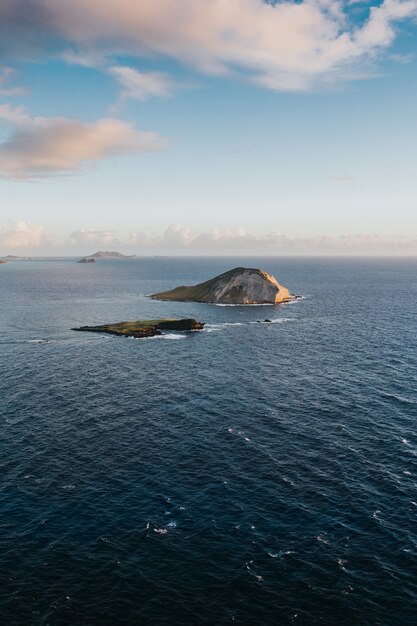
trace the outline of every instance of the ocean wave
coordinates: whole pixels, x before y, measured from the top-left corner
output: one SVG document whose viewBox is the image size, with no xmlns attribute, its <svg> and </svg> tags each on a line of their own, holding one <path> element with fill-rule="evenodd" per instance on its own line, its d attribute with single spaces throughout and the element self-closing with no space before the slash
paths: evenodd
<svg viewBox="0 0 417 626">
<path fill-rule="evenodd" d="M 398 394 L 390 393 L 383 391 L 380 392 L 381 397 L 403 405 L 415 405 L 416 401 L 411 399 L 405 398 L 405 397 Z"/>
<path fill-rule="evenodd" d="M 245 307 L 243 308 L 252 307 L 274 307 L 283 305 L 287 305 L 296 304 L 301 301 L 307 299 L 309 296 L 300 295 L 295 297 L 287 302 L 267 303 L 250 303 L 246 304 L 240 303 L 204 303 L 206 304 L 210 304 L 217 307 Z"/>
<path fill-rule="evenodd" d="M 282 323 L 296 321 L 296 318 L 271 318 L 273 319 L 258 320 L 242 322 L 226 322 L 212 323 L 206 324 L 206 331 L 220 330 L 221 328 L 230 327 L 236 327 L 253 325 L 260 324 L 280 324 Z"/>
<path fill-rule="evenodd" d="M 147 337 L 133 337 L 131 336 L 127 337 L 128 339 L 143 342 L 141 341 L 160 340 L 167 340 L 165 339 L 172 340 L 183 339 L 187 336 L 185 332 L 183 334 L 171 333 L 169 333 L 159 334 Z"/>
<path fill-rule="evenodd" d="M 249 322 L 249 324 L 256 324 L 260 323 L 265 324 L 278 324 L 287 322 L 296 321 L 296 318 L 271 318 L 273 319 L 260 320 Z"/>
<path fill-rule="evenodd" d="M 45 344 L 52 343 L 52 340 L 48 339 L 38 338 L 36 339 L 32 339 L 21 343 L 36 344 Z"/>
<path fill-rule="evenodd" d="M 278 558 L 282 558 L 283 556 L 287 556 L 295 553 L 291 550 L 285 550 L 287 551 L 269 552 L 267 553 L 270 557 L 275 559 Z"/>
</svg>

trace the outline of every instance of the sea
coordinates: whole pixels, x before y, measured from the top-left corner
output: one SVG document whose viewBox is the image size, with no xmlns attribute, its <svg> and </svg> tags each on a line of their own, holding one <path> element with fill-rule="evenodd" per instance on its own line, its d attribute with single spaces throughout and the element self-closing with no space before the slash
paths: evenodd
<svg viewBox="0 0 417 626">
<path fill-rule="evenodd" d="M 417 625 L 417 258 L 178 258 L 160 257 L 77 263 L 75 259 L 14 261 L 0 267 L 0 622 L 6 626 L 305 625 Z M 147 294 L 203 281 L 238 266 L 263 268 L 303 299 L 287 305 L 237 306 L 154 301 Z M 194 318 L 207 324 L 202 332 L 172 332 L 157 338 L 133 339 L 72 331 L 76 326 L 165 317 Z"/>
</svg>

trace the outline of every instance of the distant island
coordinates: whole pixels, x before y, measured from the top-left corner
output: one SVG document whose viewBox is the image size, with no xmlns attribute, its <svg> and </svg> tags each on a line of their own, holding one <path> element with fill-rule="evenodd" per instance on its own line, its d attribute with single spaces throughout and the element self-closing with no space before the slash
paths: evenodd
<svg viewBox="0 0 417 626">
<path fill-rule="evenodd" d="M 4 257 L 3 257 L 2 261 L 5 262 L 12 261 L 16 261 L 29 260 L 32 258 L 30 257 L 22 257 L 14 255 L 8 255 Z"/>
<path fill-rule="evenodd" d="M 0 264 L 6 264 L 7 262 L 7 260 L 1 259 L 0 260 Z"/>
<path fill-rule="evenodd" d="M 117 251 L 98 251 L 93 254 L 84 257 L 77 262 L 85 263 L 89 262 L 93 262 L 99 259 L 109 259 L 107 260 L 116 259 L 136 259 L 140 258 L 136 255 L 125 255 Z M 47 257 L 24 257 L 13 255 L 8 255 L 1 258 L 4 262 L 11 261 L 19 261 L 42 260 L 70 259 L 73 259 L 74 257 L 58 257 L 53 256 Z"/>
<path fill-rule="evenodd" d="M 202 330 L 205 324 L 197 321 L 188 317 L 187 319 L 167 319 L 147 320 L 129 321 L 112 324 L 93 326 L 84 326 L 71 329 L 77 331 L 106 333 L 126 337 L 143 338 L 163 335 L 163 330 L 189 331 Z"/>
<path fill-rule="evenodd" d="M 86 259 L 126 259 L 139 258 L 135 255 L 132 255 L 128 256 L 116 251 L 97 251 L 97 252 L 93 254 L 86 257 Z"/>
<path fill-rule="evenodd" d="M 273 276 L 261 269 L 246 268 L 238 267 L 197 285 L 193 286 L 181 286 L 169 291 L 157 293 L 150 296 L 154 299 L 172 301 L 191 301 L 209 303 L 234 304 L 272 304 L 290 302 L 298 297 L 289 294 L 288 289 L 279 284 Z"/>
</svg>

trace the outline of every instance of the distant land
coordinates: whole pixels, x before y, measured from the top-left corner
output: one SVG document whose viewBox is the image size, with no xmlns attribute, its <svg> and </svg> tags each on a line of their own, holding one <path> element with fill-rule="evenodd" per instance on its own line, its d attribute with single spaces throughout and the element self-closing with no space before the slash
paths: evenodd
<svg viewBox="0 0 417 626">
<path fill-rule="evenodd" d="M 78 261 L 84 263 L 89 262 L 93 262 L 97 259 L 137 259 L 141 257 L 134 255 L 125 255 L 117 251 L 98 251 L 93 254 L 84 257 Z M 77 258 L 76 256 L 26 256 L 8 255 L 0 257 L 1 260 L 5 262 L 10 261 L 55 260 L 61 260 Z"/>
<path fill-rule="evenodd" d="M 136 255 L 125 255 L 119 252 L 115 251 L 99 251 L 86 257 L 84 258 L 105 259 L 120 259 L 126 258 L 124 259 L 140 258 Z"/>
<path fill-rule="evenodd" d="M 28 260 L 32 257 L 24 257 L 13 255 L 8 255 L 4 257 L 2 257 L 2 259 L 4 262 L 11 261 L 15 261 Z"/>
</svg>

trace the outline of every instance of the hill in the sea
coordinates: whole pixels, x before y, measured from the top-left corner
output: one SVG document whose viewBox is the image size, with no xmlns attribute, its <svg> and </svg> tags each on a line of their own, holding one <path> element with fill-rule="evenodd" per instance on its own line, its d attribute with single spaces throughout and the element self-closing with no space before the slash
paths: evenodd
<svg viewBox="0 0 417 626">
<path fill-rule="evenodd" d="M 120 259 L 135 258 L 139 258 L 135 255 L 125 255 L 119 252 L 115 251 L 99 251 L 85 258 L 104 259 Z"/>
<path fill-rule="evenodd" d="M 4 257 L 1 258 L 6 262 L 9 261 L 14 261 L 29 260 L 33 257 L 25 257 L 13 255 L 8 255 Z"/>
<path fill-rule="evenodd" d="M 151 298 L 162 300 L 190 301 L 210 303 L 237 304 L 272 304 L 290 301 L 294 298 L 285 287 L 279 284 L 273 276 L 260 269 L 244 268 L 240 267 L 231 270 L 202 283 L 192 286 L 181 286 L 169 291 L 153 294 Z"/>
</svg>

